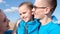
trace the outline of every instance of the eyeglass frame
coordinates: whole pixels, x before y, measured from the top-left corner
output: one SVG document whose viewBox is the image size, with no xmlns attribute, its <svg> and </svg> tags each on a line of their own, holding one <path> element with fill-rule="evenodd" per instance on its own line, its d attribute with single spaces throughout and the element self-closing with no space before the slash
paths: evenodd
<svg viewBox="0 0 60 34">
<path fill-rule="evenodd" d="M 47 7 L 41 7 L 33 6 L 33 8 L 45 9 Z"/>
</svg>

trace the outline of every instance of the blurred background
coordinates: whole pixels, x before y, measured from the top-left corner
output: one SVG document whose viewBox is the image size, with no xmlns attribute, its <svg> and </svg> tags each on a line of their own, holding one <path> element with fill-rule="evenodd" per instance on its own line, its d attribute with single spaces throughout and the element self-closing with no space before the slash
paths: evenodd
<svg viewBox="0 0 60 34">
<path fill-rule="evenodd" d="M 34 5 L 34 1 L 36 0 L 0 0 L 0 9 L 2 9 L 6 15 L 9 20 L 10 18 L 10 24 L 11 28 L 9 29 L 13 29 L 14 26 L 16 22 L 20 17 L 19 13 L 18 12 L 18 5 L 22 3 L 23 2 L 27 2 L 25 1 L 32 2 Z M 60 19 L 60 0 L 57 0 L 57 7 L 54 13 L 52 14 L 56 16 L 59 21 Z"/>
</svg>

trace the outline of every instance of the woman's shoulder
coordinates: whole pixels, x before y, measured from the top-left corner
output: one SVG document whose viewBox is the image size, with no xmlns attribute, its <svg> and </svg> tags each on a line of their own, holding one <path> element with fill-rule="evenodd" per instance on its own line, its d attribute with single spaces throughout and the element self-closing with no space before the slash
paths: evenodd
<svg viewBox="0 0 60 34">
<path fill-rule="evenodd" d="M 5 34 L 12 34 L 12 30 L 8 30 L 3 33 Z"/>
</svg>

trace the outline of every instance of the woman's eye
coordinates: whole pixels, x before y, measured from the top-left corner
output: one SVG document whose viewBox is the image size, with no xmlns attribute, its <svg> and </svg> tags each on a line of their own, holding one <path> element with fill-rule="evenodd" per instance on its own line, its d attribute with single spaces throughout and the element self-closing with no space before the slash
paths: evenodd
<svg viewBox="0 0 60 34">
<path fill-rule="evenodd" d="M 6 22 L 6 18 L 2 21 L 5 22 Z"/>
</svg>

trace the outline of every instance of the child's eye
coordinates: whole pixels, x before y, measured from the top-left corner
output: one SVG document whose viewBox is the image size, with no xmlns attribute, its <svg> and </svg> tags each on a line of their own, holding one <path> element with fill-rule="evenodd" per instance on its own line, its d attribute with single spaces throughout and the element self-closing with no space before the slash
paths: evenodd
<svg viewBox="0 0 60 34">
<path fill-rule="evenodd" d="M 20 13 L 20 15 L 21 15 L 21 14 Z"/>
<path fill-rule="evenodd" d="M 23 12 L 23 14 L 26 14 L 26 12 Z"/>
</svg>

